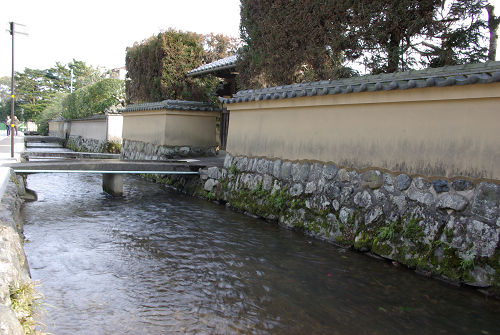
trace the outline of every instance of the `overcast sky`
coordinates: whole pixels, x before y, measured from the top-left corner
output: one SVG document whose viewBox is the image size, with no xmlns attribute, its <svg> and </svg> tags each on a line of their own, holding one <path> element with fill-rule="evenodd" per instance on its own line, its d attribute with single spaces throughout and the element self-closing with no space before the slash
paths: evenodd
<svg viewBox="0 0 500 335">
<path fill-rule="evenodd" d="M 15 35 L 15 71 L 23 71 L 25 67 L 40 69 L 52 67 L 58 61 L 64 64 L 70 62 L 73 58 L 97 67 L 113 68 L 125 66 L 125 49 L 133 44 L 169 28 L 206 34 L 212 32 L 239 37 L 239 0 L 91 0 L 79 1 L 57 0 L 14 0 L 2 3 L 0 14 L 0 76 L 11 76 L 11 37 L 8 31 L 10 21 L 26 24 L 26 27 L 18 27 L 19 31 L 26 31 L 30 36 Z"/>
<path fill-rule="evenodd" d="M 10 21 L 26 24 L 26 27 L 18 27 L 20 31 L 28 32 L 29 36 L 15 35 L 15 71 L 23 71 L 25 67 L 40 69 L 52 67 L 58 61 L 64 64 L 74 59 L 84 61 L 88 64 L 109 69 L 125 66 L 125 48 L 170 27 L 180 30 L 206 34 L 212 32 L 239 37 L 239 0 L 93 0 L 79 1 L 57 0 L 13 0 L 3 2 L 0 14 L 0 76 L 11 76 L 11 38 L 8 32 Z M 495 5 L 497 14 L 500 15 L 500 0 L 489 0 Z"/>
</svg>

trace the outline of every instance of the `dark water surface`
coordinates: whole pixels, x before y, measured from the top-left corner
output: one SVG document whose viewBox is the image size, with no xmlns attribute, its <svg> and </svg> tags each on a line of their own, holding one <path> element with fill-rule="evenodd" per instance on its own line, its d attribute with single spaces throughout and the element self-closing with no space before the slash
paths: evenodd
<svg viewBox="0 0 500 335">
<path fill-rule="evenodd" d="M 416 275 L 412 272 L 369 257 L 332 246 L 231 211 L 221 206 L 188 197 L 133 177 L 125 177 L 125 198 L 110 198 L 101 191 L 101 175 L 40 174 L 28 176 L 28 187 L 38 192 L 39 200 L 24 205 L 26 249 L 33 279 L 41 281 L 40 291 L 45 295 L 44 330 L 55 334 L 366 334 L 500 334 L 500 303 L 467 289 L 459 289 Z"/>
</svg>

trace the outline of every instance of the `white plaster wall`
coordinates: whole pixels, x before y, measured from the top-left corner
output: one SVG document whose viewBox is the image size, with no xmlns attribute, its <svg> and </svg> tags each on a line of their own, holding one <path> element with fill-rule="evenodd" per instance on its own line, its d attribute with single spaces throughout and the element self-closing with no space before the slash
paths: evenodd
<svg viewBox="0 0 500 335">
<path fill-rule="evenodd" d="M 69 122 L 63 121 L 54 121 L 52 120 L 48 122 L 49 128 L 49 136 L 53 136 L 63 138 L 65 138 L 69 130 Z"/>
<path fill-rule="evenodd" d="M 110 141 L 121 143 L 122 142 L 123 122 L 123 116 L 121 115 L 108 115 L 107 126 L 107 140 Z"/>
<path fill-rule="evenodd" d="M 71 123 L 71 127 L 70 136 L 80 136 L 84 138 L 93 139 L 104 141 L 106 140 L 107 129 L 106 128 L 106 120 L 104 117 L 103 119 L 87 120 L 73 120 Z"/>
</svg>

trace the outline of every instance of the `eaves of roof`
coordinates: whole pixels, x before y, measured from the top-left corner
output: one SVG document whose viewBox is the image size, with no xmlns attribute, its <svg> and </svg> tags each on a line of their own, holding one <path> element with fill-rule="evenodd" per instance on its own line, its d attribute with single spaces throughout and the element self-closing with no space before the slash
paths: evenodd
<svg viewBox="0 0 500 335">
<path fill-rule="evenodd" d="M 227 57 L 208 64 L 203 65 L 197 68 L 190 71 L 185 74 L 189 77 L 202 75 L 228 69 L 232 69 L 236 67 L 237 59 L 237 55 L 234 55 Z"/>
<path fill-rule="evenodd" d="M 219 109 L 210 103 L 190 101 L 178 100 L 164 100 L 164 101 L 148 103 L 135 104 L 129 105 L 124 108 L 118 110 L 121 112 L 144 111 L 151 110 L 160 110 L 164 109 L 171 110 L 196 111 L 219 111 Z"/>
<path fill-rule="evenodd" d="M 416 88 L 435 87 L 440 87 L 471 84 L 500 82 L 500 62 L 479 63 L 444 67 L 376 75 L 369 75 L 336 80 L 329 80 L 272 87 L 260 89 L 239 91 L 231 98 L 219 98 L 220 101 L 226 104 L 265 100 L 285 99 L 305 96 L 328 95 L 378 91 L 401 90 Z"/>
<path fill-rule="evenodd" d="M 99 120 L 106 119 L 106 115 L 104 114 L 97 114 L 93 115 L 86 117 L 74 119 L 71 119 L 71 121 L 80 121 L 95 120 Z"/>
</svg>

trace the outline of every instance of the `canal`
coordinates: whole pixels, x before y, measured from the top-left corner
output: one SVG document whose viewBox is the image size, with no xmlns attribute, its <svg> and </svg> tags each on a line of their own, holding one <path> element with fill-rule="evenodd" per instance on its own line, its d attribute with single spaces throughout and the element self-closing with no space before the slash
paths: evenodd
<svg viewBox="0 0 500 335">
<path fill-rule="evenodd" d="M 33 279 L 40 282 L 39 289 L 44 296 L 39 329 L 54 334 L 366 334 L 498 334 L 500 330 L 500 303 L 469 289 L 459 289 L 438 281 L 419 276 L 404 268 L 324 243 L 232 211 L 222 206 L 183 195 L 132 176 L 125 177 L 125 197 L 112 198 L 102 193 L 100 175 L 34 174 L 27 178 L 28 187 L 38 192 L 38 201 L 25 204 L 22 213 L 25 220 L 26 251 Z"/>
</svg>

